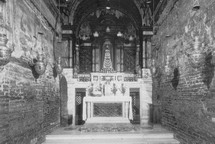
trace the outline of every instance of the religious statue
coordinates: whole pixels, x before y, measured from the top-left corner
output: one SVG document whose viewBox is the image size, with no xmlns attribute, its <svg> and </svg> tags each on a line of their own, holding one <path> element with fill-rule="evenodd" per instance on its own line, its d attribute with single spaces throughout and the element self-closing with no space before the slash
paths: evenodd
<svg viewBox="0 0 215 144">
<path fill-rule="evenodd" d="M 142 9 L 142 22 L 143 26 L 151 26 L 153 21 L 151 8 L 150 7 L 148 4 L 144 3 L 143 2 L 141 7 Z"/>
<path fill-rule="evenodd" d="M 93 92 L 94 96 L 102 96 L 103 92 L 102 94 L 102 85 L 100 84 L 95 87 Z"/>
<path fill-rule="evenodd" d="M 91 85 L 87 88 L 88 96 L 93 96 L 93 94 L 94 86 L 92 82 Z"/>
<path fill-rule="evenodd" d="M 104 57 L 103 63 L 103 67 L 101 71 L 105 73 L 109 73 L 114 72 L 113 65 L 112 66 L 111 52 L 111 47 L 109 43 L 107 43 L 106 45 L 105 43 Z"/>
<path fill-rule="evenodd" d="M 102 84 L 97 85 L 97 86 L 92 83 L 91 84 L 87 89 L 88 95 L 89 96 L 102 96 L 103 92 L 102 89 Z"/>
<path fill-rule="evenodd" d="M 104 85 L 104 95 L 107 96 L 111 96 L 112 94 L 112 90 L 110 80 L 107 80 L 105 84 Z"/>
</svg>

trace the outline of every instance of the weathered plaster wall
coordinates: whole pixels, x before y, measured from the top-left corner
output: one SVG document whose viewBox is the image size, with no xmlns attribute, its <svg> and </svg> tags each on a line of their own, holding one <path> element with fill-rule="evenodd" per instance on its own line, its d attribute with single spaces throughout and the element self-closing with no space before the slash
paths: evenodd
<svg viewBox="0 0 215 144">
<path fill-rule="evenodd" d="M 176 137 L 180 140 L 182 144 L 189 144 L 193 143 L 197 144 L 210 143 L 215 143 L 215 122 L 212 121 L 215 116 L 215 93 L 214 66 L 211 61 L 213 57 L 211 52 L 215 50 L 215 42 L 214 44 L 215 37 L 214 33 L 215 29 L 215 0 L 200 0 L 200 9 L 196 11 L 191 10 L 194 4 L 192 0 L 173 0 L 177 3 L 171 7 L 165 9 L 158 22 L 160 25 L 156 34 L 153 38 L 153 42 L 155 45 L 153 48 L 153 57 L 155 61 L 156 72 L 153 79 L 153 104 L 161 105 L 162 113 L 162 124 L 172 130 L 176 133 Z M 194 51 L 194 37 L 198 35 L 200 43 L 199 48 L 204 54 L 202 65 L 198 68 L 193 68 L 189 59 L 191 55 L 188 54 Z M 170 75 L 165 71 L 166 58 L 168 54 L 170 56 L 169 63 L 169 67 L 171 71 Z"/>
<path fill-rule="evenodd" d="M 8 18 L 8 23 L 6 23 L 7 29 L 1 25 L 1 33 L 6 33 L 9 40 L 8 47 L 14 43 L 14 51 L 10 63 L 8 63 L 0 73 L 0 144 L 32 144 L 41 143 L 44 139 L 45 134 L 47 133 L 55 127 L 59 125 L 59 101 L 60 97 L 59 90 L 59 84 L 58 77 L 53 77 L 53 68 L 52 68 L 54 60 L 53 55 L 53 31 L 42 24 L 38 17 L 40 15 L 34 13 L 34 10 L 29 7 L 25 2 L 25 0 L 10 0 L 2 4 L 7 6 L 4 13 Z M 36 57 L 38 53 L 43 53 L 47 60 L 47 65 L 46 72 L 39 77 L 35 77 L 34 73 L 28 64 L 29 60 Z M 38 31 L 42 31 L 44 34 L 41 39 L 38 35 Z"/>
</svg>

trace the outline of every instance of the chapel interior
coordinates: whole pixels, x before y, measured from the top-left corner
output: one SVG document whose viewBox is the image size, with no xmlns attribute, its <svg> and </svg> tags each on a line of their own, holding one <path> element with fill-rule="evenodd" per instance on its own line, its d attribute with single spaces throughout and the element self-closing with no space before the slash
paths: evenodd
<svg viewBox="0 0 215 144">
<path fill-rule="evenodd" d="M 215 81 L 214 77 L 215 57 L 215 0 L 0 0 L 0 144 L 84 144 L 88 143 L 93 144 L 192 144 L 215 144 Z"/>
</svg>

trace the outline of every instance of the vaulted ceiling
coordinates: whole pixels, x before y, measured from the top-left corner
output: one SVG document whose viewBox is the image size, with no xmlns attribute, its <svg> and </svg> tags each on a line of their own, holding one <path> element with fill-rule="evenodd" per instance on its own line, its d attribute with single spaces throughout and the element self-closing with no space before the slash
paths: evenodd
<svg viewBox="0 0 215 144">
<path fill-rule="evenodd" d="M 112 10 L 119 11 L 128 17 L 134 26 L 137 31 L 141 30 L 144 25 L 143 21 L 146 8 L 149 7 L 151 10 L 151 14 L 154 14 L 154 12 L 159 11 L 156 8 L 167 0 L 54 0 L 55 3 L 57 7 L 61 12 L 64 16 L 68 17 L 68 23 L 72 23 L 74 32 L 77 32 L 80 28 L 81 25 L 88 19 L 91 14 L 97 10 L 104 10 L 108 4 L 110 6 Z M 46 1 L 50 1 L 52 0 L 48 0 Z"/>
<path fill-rule="evenodd" d="M 85 19 L 87 15 L 96 10 L 96 9 L 100 9 L 104 8 L 109 4 L 112 9 L 118 10 L 127 15 L 133 20 L 136 25 L 141 26 L 141 17 L 140 13 L 138 9 L 132 0 L 96 0 L 83 0 L 78 6 L 76 11 L 75 12 L 75 16 L 74 23 L 77 24 L 81 23 L 81 21 Z"/>
<path fill-rule="evenodd" d="M 55 0 L 58 7 L 59 8 L 65 13 L 70 16 L 72 20 L 74 25 L 77 25 L 83 21 L 89 14 L 97 9 L 101 9 L 104 8 L 109 4 L 112 9 L 118 10 L 127 15 L 137 24 L 135 25 L 141 26 L 142 20 L 141 14 L 145 7 L 144 8 L 144 3 L 147 3 L 150 7 L 153 13 L 155 10 L 158 4 L 162 2 L 164 0 Z"/>
</svg>

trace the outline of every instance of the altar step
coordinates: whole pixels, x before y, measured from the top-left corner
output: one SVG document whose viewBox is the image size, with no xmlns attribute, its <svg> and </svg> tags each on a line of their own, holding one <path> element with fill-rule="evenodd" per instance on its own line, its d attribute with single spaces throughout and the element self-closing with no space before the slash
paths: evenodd
<svg viewBox="0 0 215 144">
<path fill-rule="evenodd" d="M 128 132 L 124 133 L 120 132 L 116 133 L 112 132 L 108 133 L 104 133 L 100 132 L 101 133 L 96 132 L 84 133 L 79 133 L 72 131 L 66 131 L 62 129 L 59 129 L 51 134 L 46 136 L 46 141 L 42 144 L 179 144 L 179 142 L 178 141 L 174 139 L 173 133 L 170 132 L 162 128 L 156 129 L 147 129 L 143 130 L 140 132 Z"/>
<path fill-rule="evenodd" d="M 97 124 L 104 123 L 129 123 L 130 125 L 130 122 L 128 118 L 118 117 L 91 117 L 93 118 L 88 118 L 86 122 L 87 123 L 93 123 L 91 124 L 95 123 L 99 123 Z"/>
</svg>

